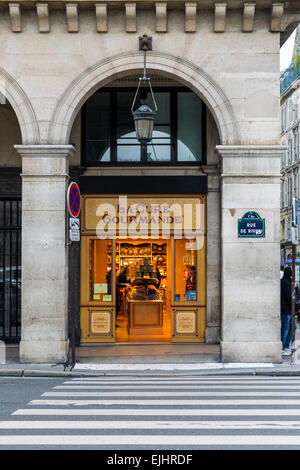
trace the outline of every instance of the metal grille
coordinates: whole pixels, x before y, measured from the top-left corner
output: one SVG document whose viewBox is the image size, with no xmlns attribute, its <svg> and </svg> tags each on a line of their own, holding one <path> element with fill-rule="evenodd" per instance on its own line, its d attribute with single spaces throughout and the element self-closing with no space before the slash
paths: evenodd
<svg viewBox="0 0 300 470">
<path fill-rule="evenodd" d="M 0 199 L 0 339 L 6 342 L 19 342 L 21 334 L 21 200 L 16 198 L 12 199 Z"/>
</svg>

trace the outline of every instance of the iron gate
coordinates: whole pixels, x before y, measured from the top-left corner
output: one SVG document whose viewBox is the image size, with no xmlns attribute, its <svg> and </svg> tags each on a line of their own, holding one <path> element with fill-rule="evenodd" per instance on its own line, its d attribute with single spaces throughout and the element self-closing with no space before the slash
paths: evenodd
<svg viewBox="0 0 300 470">
<path fill-rule="evenodd" d="M 16 198 L 8 199 L 0 198 L 0 339 L 6 342 L 19 342 L 21 334 L 21 200 Z"/>
</svg>

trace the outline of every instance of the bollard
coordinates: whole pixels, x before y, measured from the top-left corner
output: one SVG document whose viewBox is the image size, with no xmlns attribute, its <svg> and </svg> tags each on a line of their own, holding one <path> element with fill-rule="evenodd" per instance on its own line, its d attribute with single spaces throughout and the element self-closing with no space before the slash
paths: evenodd
<svg viewBox="0 0 300 470">
<path fill-rule="evenodd" d="M 6 362 L 6 346 L 4 342 L 2 341 L 0 341 L 0 364 L 5 364 Z"/>
</svg>

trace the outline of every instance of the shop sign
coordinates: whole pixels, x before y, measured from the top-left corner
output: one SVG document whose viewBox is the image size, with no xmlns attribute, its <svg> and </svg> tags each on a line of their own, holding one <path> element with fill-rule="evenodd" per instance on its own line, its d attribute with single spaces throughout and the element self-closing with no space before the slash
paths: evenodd
<svg viewBox="0 0 300 470">
<path fill-rule="evenodd" d="M 103 235 L 109 232 L 112 239 L 116 236 L 123 238 L 134 237 L 158 236 L 160 232 L 164 233 L 167 239 L 167 235 L 170 231 L 185 235 L 181 238 L 189 238 L 194 239 L 196 235 L 201 237 L 205 232 L 205 197 L 201 196 L 197 198 L 153 197 L 134 197 L 120 196 L 111 198 L 93 197 L 84 197 L 83 202 L 84 206 L 83 231 L 96 231 L 100 238 L 105 238 Z"/>
<path fill-rule="evenodd" d="M 177 312 L 176 321 L 176 332 L 179 333 L 186 333 L 190 334 L 195 332 L 195 313 L 193 312 Z"/>
<path fill-rule="evenodd" d="M 241 219 L 238 219 L 238 238 L 265 238 L 265 219 L 262 219 L 257 212 L 250 211 L 245 213 Z"/>
<path fill-rule="evenodd" d="M 98 333 L 106 334 L 110 332 L 110 318 L 111 316 L 109 312 L 94 312 L 92 313 L 91 324 L 91 332 L 100 334 Z"/>
</svg>

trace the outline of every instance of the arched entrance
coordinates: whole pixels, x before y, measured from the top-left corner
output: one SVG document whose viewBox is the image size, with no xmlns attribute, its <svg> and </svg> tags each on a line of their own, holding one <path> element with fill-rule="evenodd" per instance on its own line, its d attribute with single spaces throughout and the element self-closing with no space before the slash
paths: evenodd
<svg viewBox="0 0 300 470">
<path fill-rule="evenodd" d="M 65 144 L 69 142 L 70 134 L 74 120 L 83 103 L 99 88 L 105 86 L 115 78 L 142 71 L 143 63 L 143 55 L 135 51 L 111 57 L 105 60 L 100 61 L 89 67 L 73 81 L 60 98 L 53 114 L 49 128 L 48 141 L 54 144 Z M 238 122 L 230 102 L 223 91 L 215 81 L 196 65 L 181 58 L 168 54 L 149 52 L 147 58 L 147 66 L 148 72 L 172 78 L 191 89 L 201 97 L 210 110 L 215 120 L 220 136 L 220 143 L 224 145 L 231 144 L 238 144 L 240 140 Z"/>
<path fill-rule="evenodd" d="M 0 175 L 0 340 L 6 343 L 18 343 L 21 335 L 21 225 L 21 211 L 22 207 L 21 200 L 21 176 L 20 159 L 14 148 L 14 144 L 21 141 L 21 132 L 17 117 L 11 105 L 6 98 L 2 94 L 0 105 L 0 138 L 1 142 L 0 155 L 0 164 L 1 168 Z"/>
<path fill-rule="evenodd" d="M 85 287 L 82 291 L 81 300 L 82 312 L 85 318 L 81 324 L 81 331 L 85 334 L 80 338 L 87 342 L 116 341 L 119 330 L 114 330 L 115 326 L 114 320 L 117 307 L 116 303 L 116 299 L 112 300 L 114 294 L 110 291 L 114 283 L 109 287 L 106 281 L 106 273 L 101 277 L 101 273 L 99 274 L 100 278 L 92 283 L 92 279 L 95 279 L 95 273 L 90 270 L 90 260 L 93 258 L 92 264 L 95 263 L 95 255 L 97 259 L 97 251 L 94 246 L 101 243 L 94 238 L 95 234 L 95 225 L 93 228 L 93 234 L 84 228 L 81 244 L 87 244 L 83 249 L 81 259 L 82 284 L 85 283 Z M 220 259 L 219 254 L 213 256 L 217 261 L 215 262 L 210 260 L 208 286 L 205 285 L 206 279 L 206 262 L 204 261 L 203 273 L 199 274 L 199 279 L 205 280 L 201 288 L 203 291 L 203 298 L 199 305 L 194 305 L 204 309 L 201 314 L 201 319 L 193 314 L 193 318 L 189 319 L 185 314 L 184 320 L 190 322 L 189 329 L 192 325 L 197 324 L 197 331 L 192 340 L 190 335 L 189 340 L 214 342 L 218 341 L 220 326 L 220 278 L 219 274 L 220 266 Z M 204 178 L 209 181 L 209 192 L 205 194 L 205 201 L 210 209 L 210 211 L 215 213 L 215 217 L 209 216 L 209 224 L 214 223 L 214 232 L 212 234 L 208 249 L 208 256 L 211 256 L 212 250 L 219 253 L 220 249 L 220 232 L 216 232 L 216 227 L 220 226 L 219 215 L 219 211 L 220 205 L 218 189 L 214 188 L 211 192 L 211 185 L 212 177 L 215 182 L 218 172 L 217 165 L 219 162 L 216 158 L 213 148 L 211 144 L 215 145 L 219 143 L 218 131 L 215 125 L 212 124 L 213 120 L 212 114 L 208 111 L 207 121 L 209 122 L 210 129 L 214 135 L 213 139 L 210 139 L 210 154 L 209 161 L 198 161 L 190 170 L 190 176 L 194 177 L 199 174 Z M 85 189 L 89 178 L 96 184 L 96 174 L 105 176 L 106 181 L 114 175 L 118 175 L 119 179 L 122 173 L 123 169 L 112 168 L 111 162 L 108 161 L 107 152 L 102 154 L 105 165 L 101 170 L 99 165 L 96 172 L 94 167 L 86 167 L 81 180 L 85 180 L 85 185 L 82 189 L 87 204 L 90 198 Z M 131 73 L 127 71 L 127 79 L 124 72 L 114 80 L 106 82 L 106 86 L 101 87 L 100 91 L 108 93 L 110 89 L 117 86 L 116 83 L 122 83 L 122 90 L 127 90 L 129 86 Z M 169 74 L 165 74 L 159 75 L 158 71 L 154 72 L 150 72 L 152 77 L 161 83 L 165 79 L 164 87 L 170 81 L 175 89 L 182 87 L 182 81 L 175 81 L 174 75 L 172 81 Z M 168 169 L 166 164 L 163 169 L 163 176 L 172 177 L 181 173 L 180 166 L 168 167 Z M 152 177 L 154 182 L 155 176 L 159 175 L 162 171 L 157 166 L 155 171 L 151 166 L 152 162 L 148 162 L 147 167 L 142 170 L 143 175 L 147 174 Z M 121 245 L 120 240 L 117 240 L 110 253 L 114 258 L 113 262 L 117 265 L 117 258 L 120 257 Z M 113 197 L 100 191 L 95 187 L 92 198 L 96 198 L 98 202 L 106 197 L 107 201 Z M 171 292 L 171 277 L 176 275 L 171 272 L 176 266 L 170 262 L 169 287 L 169 297 L 173 296 L 176 303 L 175 294 L 179 296 L 179 292 Z M 141 172 L 135 168 L 127 168 L 126 173 L 132 181 L 135 173 L 136 182 L 139 178 L 138 173 L 141 177 Z M 146 241 L 140 238 L 134 245 L 126 248 L 134 250 L 138 248 L 146 249 Z M 169 250 L 171 259 L 175 254 L 175 247 L 171 247 L 171 242 L 170 247 L 166 247 L 166 251 Z M 127 195 L 136 196 L 135 190 L 130 190 L 127 186 L 127 191 L 122 193 Z M 181 191 L 177 189 L 168 192 L 168 199 L 171 194 L 178 196 Z M 144 193 L 148 199 L 153 198 L 154 194 L 150 188 L 149 192 Z M 167 341 L 171 341 L 171 320 L 169 332 L 166 336 Z M 209 300 L 208 312 L 206 312 L 206 295 Z M 204 251 L 199 257 L 206 261 L 206 255 Z M 201 195 L 202 191 L 199 185 L 197 196 Z M 210 321 L 210 317 L 219 318 L 214 322 Z M 100 301 L 96 309 L 91 308 L 94 302 L 94 306 Z M 81 140 L 81 152 L 85 152 L 83 145 Z M 109 246 L 101 250 L 108 253 Z M 169 302 L 169 314 L 171 311 L 171 299 Z M 130 165 L 134 167 L 136 162 L 131 161 Z M 145 198 L 142 197 L 140 202 L 145 203 Z M 162 337 L 157 336 L 157 341 L 161 341 Z M 132 81 L 131 86 L 135 86 L 136 81 Z M 154 92 L 158 89 L 154 82 Z M 211 233 L 211 226 L 208 226 L 208 232 Z M 111 270 L 112 266 L 111 264 L 106 268 Z M 204 171 L 210 170 L 209 176 Z M 155 241 L 151 244 L 150 242 L 150 252 L 152 249 L 152 245 Z M 121 193 L 117 189 L 115 195 Z M 189 192 L 187 189 L 185 196 L 188 196 Z M 181 301 L 186 293 L 182 293 Z M 93 237 L 87 240 L 89 234 Z M 186 312 L 181 308 L 181 314 Z M 103 188 L 102 182 L 98 187 Z M 93 327 L 94 335 L 90 332 Z M 127 88 L 123 85 L 127 81 Z M 101 340 L 101 330 L 103 334 L 103 338 Z M 127 110 L 130 111 L 130 103 Z M 83 220 L 86 218 L 83 212 Z M 174 309 L 175 314 L 179 310 Z M 205 320 L 208 314 L 208 322 Z M 158 245 L 163 244 L 162 240 Z M 116 276 L 120 273 L 118 270 Z M 102 302 L 108 302 L 103 305 Z M 160 316 L 156 314 L 157 319 Z M 196 197 L 194 193 L 192 197 Z M 91 290 L 91 282 L 93 285 Z M 183 303 L 180 307 L 184 307 Z M 72 138 L 73 143 L 75 138 Z M 218 309 L 218 314 L 215 313 Z M 89 98 L 86 102 L 88 104 Z"/>
<path fill-rule="evenodd" d="M 40 137 L 39 128 L 33 107 L 29 99 L 24 91 L 15 79 L 3 69 L 0 67 L 0 92 L 10 103 L 17 117 L 21 132 L 23 145 L 32 144 L 38 144 L 40 141 Z"/>
</svg>

